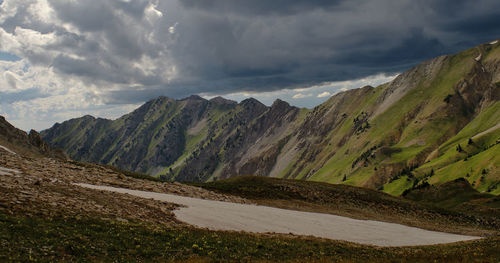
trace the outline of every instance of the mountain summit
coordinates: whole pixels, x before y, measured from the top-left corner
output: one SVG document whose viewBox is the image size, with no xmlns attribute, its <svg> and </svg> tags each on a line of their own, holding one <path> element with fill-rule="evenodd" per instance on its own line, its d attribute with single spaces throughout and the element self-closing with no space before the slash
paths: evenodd
<svg viewBox="0 0 500 263">
<path fill-rule="evenodd" d="M 69 120 L 42 132 L 43 138 L 52 146 L 61 147 L 77 160 L 115 165 L 122 168 L 179 181 L 205 181 L 249 174 L 358 185 L 381 190 L 396 195 L 425 183 L 438 184 L 463 177 L 478 191 L 500 194 L 500 49 L 498 42 L 490 42 L 454 55 L 442 56 L 422 63 L 399 76 L 391 82 L 375 87 L 368 86 L 339 93 L 312 110 L 300 109 L 278 99 L 270 108 L 252 98 L 238 103 L 220 98 L 206 100 L 197 96 L 179 100 L 162 97 L 149 101 L 133 112 L 113 121 L 88 117 Z"/>
</svg>

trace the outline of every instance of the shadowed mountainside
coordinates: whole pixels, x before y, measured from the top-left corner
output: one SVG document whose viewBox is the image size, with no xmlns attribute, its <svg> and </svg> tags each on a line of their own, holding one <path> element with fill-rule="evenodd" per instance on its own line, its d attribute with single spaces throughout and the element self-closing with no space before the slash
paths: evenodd
<svg viewBox="0 0 500 263">
<path fill-rule="evenodd" d="M 51 149 L 48 144 L 43 141 L 39 133 L 32 129 L 29 134 L 21 130 L 16 128 L 8 122 L 6 120 L 3 116 L 0 116 L 0 145 L 6 147 L 13 150 L 17 152 L 21 152 L 29 156 L 39 157 L 40 156 L 44 156 L 57 158 L 65 160 L 69 157 L 61 150 L 59 149 Z"/>
</svg>

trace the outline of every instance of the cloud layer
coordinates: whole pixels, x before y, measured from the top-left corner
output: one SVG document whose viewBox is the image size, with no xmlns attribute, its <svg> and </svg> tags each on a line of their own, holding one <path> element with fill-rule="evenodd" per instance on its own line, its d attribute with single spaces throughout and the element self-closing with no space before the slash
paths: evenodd
<svg viewBox="0 0 500 263">
<path fill-rule="evenodd" d="M 77 97 L 82 108 L 100 105 L 135 104 L 160 95 L 183 97 L 192 94 L 222 94 L 271 92 L 286 89 L 300 89 L 332 82 L 358 79 L 383 73 L 390 75 L 404 70 L 423 60 L 442 54 L 454 52 L 500 37 L 500 2 L 493 0 L 464 1 L 438 0 L 410 1 L 326 0 L 252 0 L 165 0 L 96 0 L 78 1 L 56 0 L 4 0 L 0 5 L 0 58 L 17 57 L 22 59 L 3 59 L 0 75 L 0 110 L 14 112 L 12 105 L 30 101 L 35 105 L 37 100 L 43 101 L 62 111 L 74 107 L 56 101 Z M 296 98 L 326 97 L 328 93 L 318 94 L 303 92 Z M 44 106 L 33 110 L 51 112 Z"/>
</svg>

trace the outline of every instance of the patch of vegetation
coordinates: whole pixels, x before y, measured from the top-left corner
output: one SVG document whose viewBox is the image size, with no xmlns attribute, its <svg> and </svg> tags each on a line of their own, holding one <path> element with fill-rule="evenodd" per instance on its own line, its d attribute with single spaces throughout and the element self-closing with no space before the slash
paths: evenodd
<svg viewBox="0 0 500 263">
<path fill-rule="evenodd" d="M 488 171 L 497 171 L 498 167 L 500 167 L 500 145 L 495 145 L 477 154 L 469 156 L 466 161 L 462 160 L 459 160 L 440 169 L 436 170 L 436 175 L 430 178 L 429 179 L 429 183 L 434 184 L 449 182 L 461 177 L 465 177 L 475 189 L 481 192 L 486 192 L 489 188 L 491 193 L 498 194 L 491 186 L 500 180 L 500 177 L 498 173 L 488 173 Z M 482 173 L 484 169 L 486 173 Z"/>
<path fill-rule="evenodd" d="M 383 192 L 396 196 L 398 196 L 402 194 L 405 190 L 410 188 L 413 186 L 413 182 L 414 182 L 409 176 L 405 175 L 401 176 L 387 184 L 385 184 L 383 188 Z"/>
<path fill-rule="evenodd" d="M 445 208 L 454 208 L 467 202 L 481 199 L 487 202 L 486 199 L 494 200 L 495 196 L 488 194 L 480 193 L 474 189 L 466 179 L 462 178 L 459 178 L 453 181 L 445 183 L 441 185 L 435 186 L 420 187 L 410 191 L 405 194 L 405 198 L 417 201 L 429 203 Z M 496 208 L 500 209 L 500 206 Z"/>
<path fill-rule="evenodd" d="M 163 180 L 174 180 L 181 168 L 187 158 L 192 157 L 195 153 L 196 148 L 207 136 L 207 129 L 205 126 L 201 131 L 196 134 L 191 134 L 185 133 L 186 143 L 183 153 L 177 159 L 174 163 L 167 167 L 161 172 L 154 176 L 160 178 Z"/>
<path fill-rule="evenodd" d="M 168 228 L 160 229 L 139 223 L 127 223 L 103 220 L 95 218 L 50 218 L 10 216 L 0 212 L 0 261 L 7 262 L 176 262 L 284 262 L 335 262 L 339 261 L 352 262 L 427 262 L 435 261 L 442 262 L 469 262 L 473 261 L 496 262 L 500 257 L 500 237 L 492 237 L 476 241 L 434 246 L 395 248 L 379 248 L 336 241 L 278 235 L 259 235 L 230 232 L 218 232 L 189 228 Z"/>
<path fill-rule="evenodd" d="M 477 138 L 471 139 L 477 134 L 485 131 L 498 124 L 500 120 L 500 116 L 498 113 L 500 110 L 500 102 L 496 102 L 496 103 L 483 110 L 480 114 L 469 123 L 456 135 L 440 146 L 439 149 L 440 156 L 434 159 L 430 162 L 423 165 L 421 169 L 425 171 L 430 167 L 437 169 L 446 167 L 447 166 L 456 166 L 458 161 L 463 159 L 463 153 L 457 152 L 456 146 L 459 144 L 468 146 L 460 147 L 467 152 L 467 155 L 475 155 L 484 152 L 485 148 L 489 147 L 494 144 L 500 134 L 500 129 L 494 130 Z M 451 179 L 452 180 L 458 177 L 456 177 Z"/>
</svg>

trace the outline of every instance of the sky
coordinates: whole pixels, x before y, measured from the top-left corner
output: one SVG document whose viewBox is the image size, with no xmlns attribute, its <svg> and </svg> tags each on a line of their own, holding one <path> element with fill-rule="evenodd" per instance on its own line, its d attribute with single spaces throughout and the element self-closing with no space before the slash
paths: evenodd
<svg viewBox="0 0 500 263">
<path fill-rule="evenodd" d="M 149 100 L 158 96 L 181 98 L 196 94 L 207 98 L 221 96 L 238 101 L 252 96 L 269 105 L 278 98 L 300 107 L 314 107 L 338 92 L 367 85 L 375 86 L 391 80 L 400 73 L 423 61 L 440 55 L 452 53 L 500 38 L 500 0 L 423 0 L 419 1 L 405 0 L 180 0 L 0 0 L 0 115 L 22 130 L 50 128 L 54 123 L 88 114 L 108 118 L 115 118 L 132 110 Z"/>
</svg>

